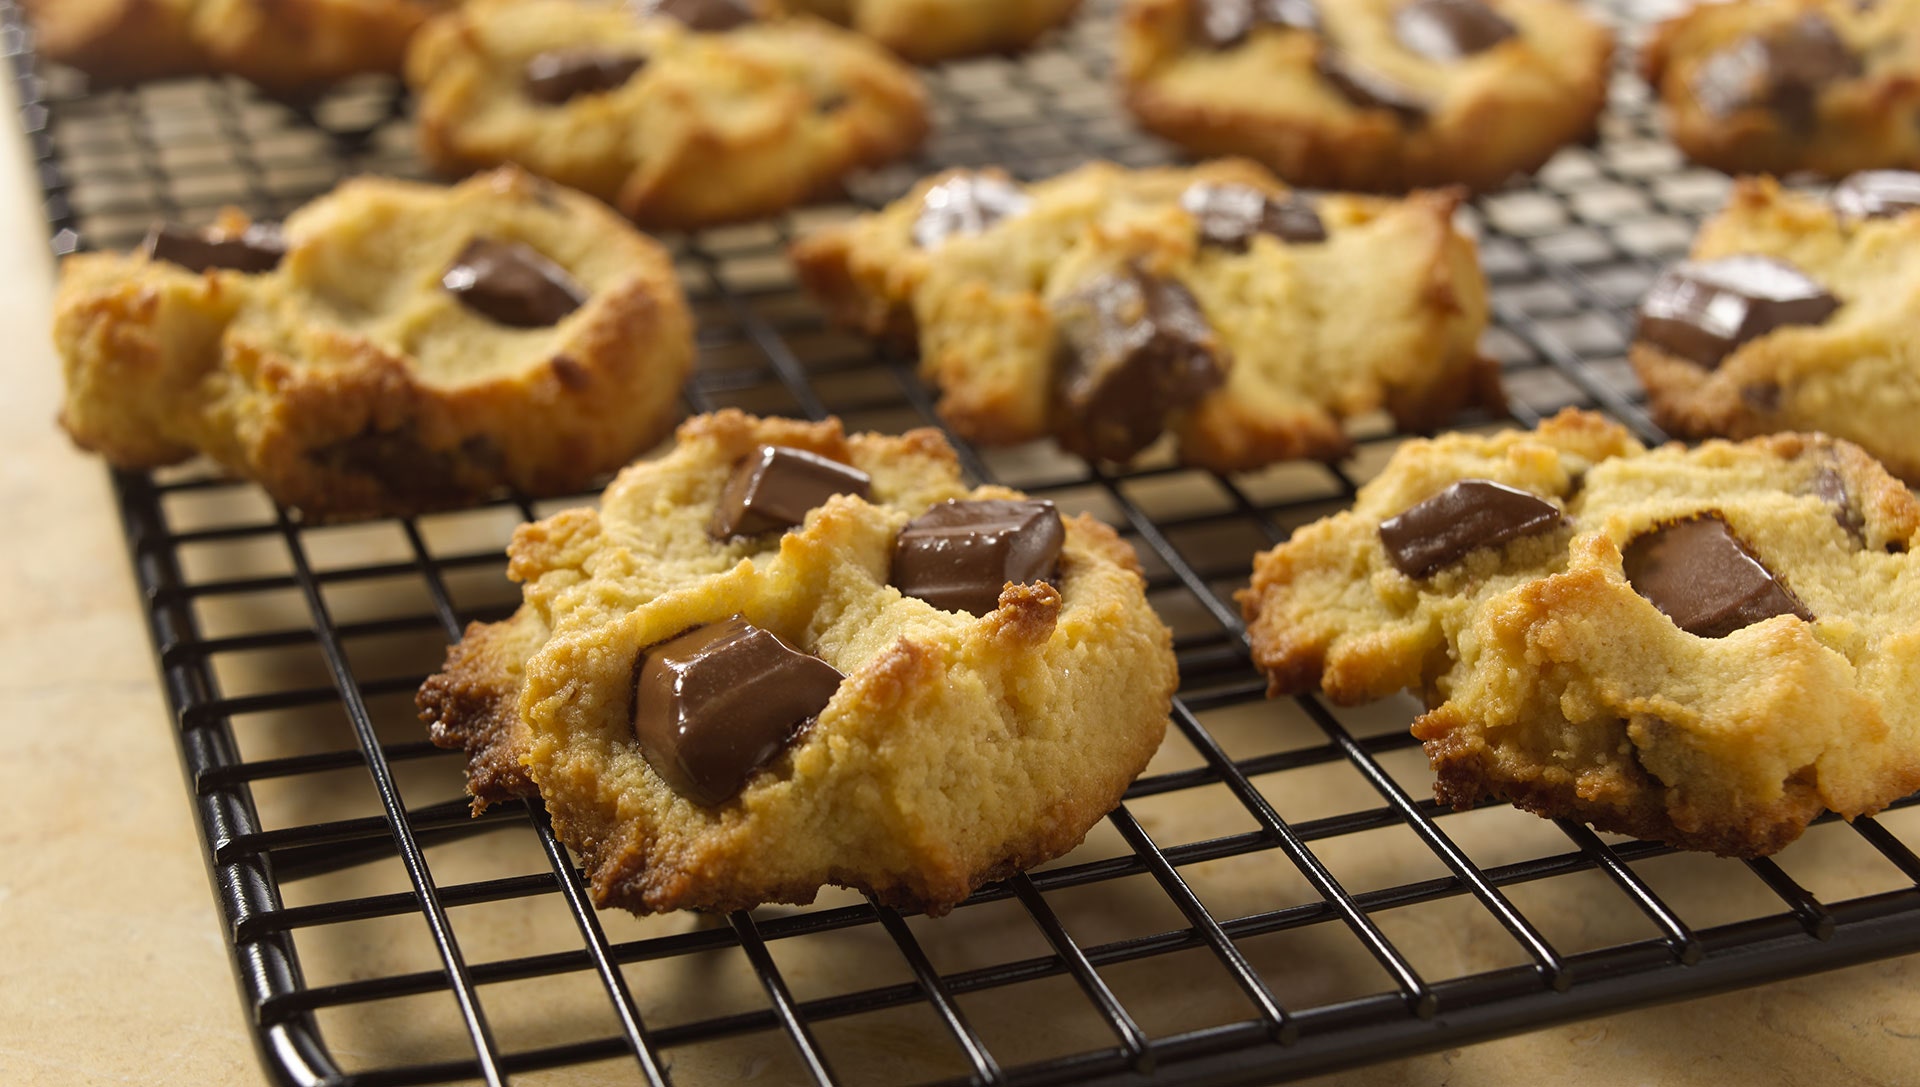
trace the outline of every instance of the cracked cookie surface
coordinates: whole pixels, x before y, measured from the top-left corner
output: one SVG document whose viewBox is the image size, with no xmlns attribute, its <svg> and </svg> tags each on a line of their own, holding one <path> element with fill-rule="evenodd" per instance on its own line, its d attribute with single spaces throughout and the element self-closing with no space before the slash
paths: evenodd
<svg viewBox="0 0 1920 1087">
<path fill-rule="evenodd" d="M 153 468 L 204 453 L 226 469 L 261 483 L 275 499 L 316 518 L 364 517 L 465 504 L 509 485 L 531 495 L 573 491 L 645 450 L 669 430 L 693 353 L 691 319 L 666 252 L 598 202 L 506 168 L 449 188 L 381 179 L 355 179 L 292 214 L 258 270 L 189 267 L 142 253 L 82 253 L 64 261 L 55 301 L 54 338 L 67 375 L 61 422 L 76 442 L 123 468 Z M 478 277 L 471 305 L 449 283 L 478 239 L 491 239 L 530 262 Z M 210 232 L 181 243 L 194 252 L 245 239 L 255 225 L 231 211 Z M 525 267 L 542 268 L 525 293 L 503 288 Z"/>
<path fill-rule="evenodd" d="M 1459 193 L 1422 192 L 1401 201 L 1334 194 L 1308 201 L 1245 160 L 1223 160 L 1185 169 L 1128 170 L 1103 162 L 1025 186 L 994 172 L 952 171 L 923 180 L 908 196 L 878 212 L 818 231 L 795 245 L 793 255 L 802 280 L 840 322 L 884 338 L 918 340 L 921 372 L 941 390 L 940 415 L 971 441 L 1003 445 L 1053 434 L 1075 452 L 1123 461 L 1166 429 L 1187 462 L 1227 471 L 1293 458 L 1337 459 L 1352 446 L 1341 420 L 1383 408 L 1409 429 L 1436 427 L 1469 404 L 1501 405 L 1496 369 L 1477 352 L 1488 308 L 1476 247 L 1451 223 Z"/>
<path fill-rule="evenodd" d="M 674 18 L 558 0 L 476 0 L 424 27 L 409 52 L 405 78 L 418 97 L 419 143 L 429 164 L 452 173 L 507 161 L 604 199 L 645 227 L 689 228 L 764 216 L 833 190 L 843 176 L 858 168 L 890 160 L 916 148 L 927 130 L 925 95 L 916 75 L 886 51 L 858 35 L 808 16 L 748 22 L 722 30 L 698 30 Z"/>
<path fill-rule="evenodd" d="M 933 430 L 892 437 L 843 434 L 838 424 L 756 419 L 731 411 L 688 421 L 667 456 L 629 467 L 608 490 L 598 510 L 573 510 L 519 530 L 510 549 L 511 575 L 525 584 L 526 603 L 510 621 L 471 627 L 418 697 L 436 743 L 467 749 L 476 807 L 538 790 L 562 838 L 583 855 L 596 903 L 648 912 L 679 908 L 734 909 L 771 901 L 809 902 L 824 883 L 860 888 L 893 905 L 943 912 L 980 885 L 1070 850 L 1117 801 L 1160 744 L 1176 677 L 1168 632 L 1148 607 L 1134 554 L 1109 528 L 1087 517 L 1066 518 L 1057 569 L 1047 581 L 1006 585 L 986 615 L 944 610 L 889 585 L 896 537 L 909 522 L 946 500 L 1019 498 L 1001 487 L 965 488 L 952 451 Z M 634 723 L 636 662 L 665 639 L 737 615 L 845 675 L 819 716 L 728 801 L 704 805 L 675 792 L 638 747 Z M 793 529 L 715 540 L 712 515 L 741 463 L 763 445 L 790 447 L 866 472 L 871 499 L 840 494 L 811 509 Z"/>
<path fill-rule="evenodd" d="M 1800 434 L 1645 451 L 1618 425 L 1571 410 L 1531 431 L 1408 442 L 1347 511 L 1308 526 L 1257 559 L 1252 586 L 1241 596 L 1257 655 L 1277 694 L 1322 688 L 1336 702 L 1359 702 L 1411 687 L 1432 707 L 1413 726 L 1436 770 L 1438 798 L 1460 807 L 1496 797 L 1542 815 L 1574 817 L 1611 830 L 1735 856 L 1768 855 L 1790 842 L 1825 808 L 1850 818 L 1876 811 L 1920 785 L 1920 563 L 1908 552 L 1920 530 L 1920 504 L 1865 453 L 1844 441 Z M 1561 513 L 1504 542 L 1470 549 L 1422 577 L 1397 569 L 1381 527 L 1464 480 L 1488 480 L 1525 492 Z"/>
</svg>

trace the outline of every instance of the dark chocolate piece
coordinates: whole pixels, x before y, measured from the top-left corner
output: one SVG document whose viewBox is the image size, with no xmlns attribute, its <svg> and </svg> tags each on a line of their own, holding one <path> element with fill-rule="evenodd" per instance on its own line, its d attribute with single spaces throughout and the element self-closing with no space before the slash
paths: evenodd
<svg viewBox="0 0 1920 1087">
<path fill-rule="evenodd" d="M 1468 479 L 1457 482 L 1380 524 L 1379 534 L 1392 564 L 1409 577 L 1423 578 L 1481 548 L 1499 545 L 1516 538 L 1550 531 L 1565 522 L 1560 508 L 1529 492 L 1484 479 Z"/>
<path fill-rule="evenodd" d="M 1767 34 L 1748 38 L 1709 57 L 1696 74 L 1691 87 L 1698 102 L 1708 114 L 1723 118 L 1745 109 L 1757 107 L 1773 110 L 1798 130 L 1810 129 L 1817 118 L 1817 93 L 1832 82 L 1860 74 L 1861 60 L 1848 46 L 1825 15 L 1810 12 L 1789 25 Z"/>
<path fill-rule="evenodd" d="M 214 231 L 196 231 L 170 225 L 155 225 L 143 240 L 142 250 L 149 258 L 174 264 L 195 272 L 218 268 L 252 274 L 266 273 L 275 269 L 287 253 L 287 245 L 278 222 L 262 221 L 250 224 L 240 234 L 232 235 Z"/>
<path fill-rule="evenodd" d="M 1327 234 L 1323 223 L 1311 204 L 1295 195 L 1279 201 L 1251 186 L 1202 182 L 1190 186 L 1182 196 L 1182 206 L 1197 219 L 1201 244 L 1216 246 L 1237 253 L 1247 251 L 1254 233 L 1267 233 L 1289 243 L 1313 243 L 1326 240 Z"/>
<path fill-rule="evenodd" d="M 1710 369 L 1717 367 L 1727 354 L 1755 338 L 1785 326 L 1822 324 L 1842 303 L 1791 264 L 1769 257 L 1743 255 L 1706 262 L 1680 262 L 1657 278 L 1640 306 L 1635 338 Z"/>
<path fill-rule="evenodd" d="M 982 616 L 994 610 L 1006 583 L 1025 584 L 1054 578 L 1065 532 L 1055 505 L 1044 500 L 945 501 L 907 524 L 895 540 L 889 582 L 906 595 L 922 599 L 941 609 Z"/>
<path fill-rule="evenodd" d="M 1319 33 L 1322 27 L 1316 0 L 1197 0 L 1190 9 L 1191 35 L 1209 48 L 1223 50 L 1243 42 L 1258 25 L 1271 25 Z"/>
<path fill-rule="evenodd" d="M 1518 34 L 1515 26 L 1480 0 L 1412 0 L 1394 12 L 1395 35 L 1405 48 L 1418 55 L 1441 62 L 1452 62 L 1487 50 Z"/>
<path fill-rule="evenodd" d="M 1123 461 L 1148 446 L 1166 427 L 1170 414 L 1191 405 L 1224 383 L 1229 362 L 1224 346 L 1187 288 L 1176 280 L 1160 278 L 1136 266 L 1094 279 L 1057 303 L 1054 310 L 1061 346 L 1056 379 L 1056 432 L 1065 447 L 1084 456 Z"/>
<path fill-rule="evenodd" d="M 1624 571 L 1629 583 L 1684 631 L 1704 638 L 1720 638 L 1753 623 L 1778 615 L 1792 615 L 1811 622 L 1812 615 L 1737 538 L 1718 514 L 1709 513 L 1661 526 L 1632 540 L 1623 552 Z"/>
<path fill-rule="evenodd" d="M 549 105 L 559 105 L 583 94 L 603 93 L 622 86 L 647 64 L 646 56 L 590 47 L 546 51 L 535 55 L 525 66 L 524 83 L 527 94 L 536 101 Z"/>
<path fill-rule="evenodd" d="M 807 451 L 787 446 L 762 445 L 734 470 L 723 490 L 709 526 L 709 534 L 716 539 L 758 534 L 803 523 L 806 513 L 839 493 L 871 497 L 871 477 L 863 471 Z"/>
<path fill-rule="evenodd" d="M 794 650 L 775 635 L 737 616 L 696 628 L 645 650 L 636 665 L 632 716 L 635 735 L 646 761 L 675 792 L 701 805 L 716 806 L 736 797 L 754 773 L 775 759 L 826 708 L 844 676 L 821 659 Z"/>
<path fill-rule="evenodd" d="M 1834 207 L 1841 215 L 1858 219 L 1889 218 L 1920 209 L 1920 173 L 1892 170 L 1877 170 L 1856 173 L 1843 180 L 1834 190 L 1831 197 Z"/>
<path fill-rule="evenodd" d="M 1406 124 L 1419 124 L 1424 122 L 1430 111 L 1430 103 L 1420 94 L 1391 78 L 1355 63 L 1343 53 L 1331 47 L 1323 47 L 1317 51 L 1315 62 L 1318 74 L 1351 103 L 1361 108 L 1390 110 Z"/>
<path fill-rule="evenodd" d="M 1847 533 L 1858 547 L 1865 547 L 1864 519 L 1861 513 L 1855 508 L 1843 477 L 1834 467 L 1826 466 L 1817 472 L 1813 481 L 1812 492 L 1831 507 L 1834 519 Z"/>
<path fill-rule="evenodd" d="M 1004 219 L 1022 214 L 1031 206 L 1031 198 L 1014 183 L 993 176 L 969 173 L 956 175 L 928 190 L 922 201 L 922 208 L 912 227 L 912 237 L 918 248 L 935 250 L 953 235 L 978 235 Z"/>
<path fill-rule="evenodd" d="M 679 21 L 696 32 L 723 32 L 754 21 L 755 15 L 751 5 L 744 0 L 637 0 L 634 6 L 640 15 L 667 17 Z"/>
<path fill-rule="evenodd" d="M 442 286 L 468 308 L 503 325 L 521 328 L 552 326 L 585 303 L 587 294 L 565 270 L 525 244 L 478 237 L 471 240 L 443 275 Z"/>
</svg>

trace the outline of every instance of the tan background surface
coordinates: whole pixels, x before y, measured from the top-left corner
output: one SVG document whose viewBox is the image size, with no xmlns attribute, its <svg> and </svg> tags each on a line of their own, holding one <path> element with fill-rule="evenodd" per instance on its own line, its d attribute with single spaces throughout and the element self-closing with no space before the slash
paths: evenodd
<svg viewBox="0 0 1920 1087">
<path fill-rule="evenodd" d="M 10 349 L 10 381 L 0 401 L 0 504 L 10 524 L 0 536 L 0 727 L 13 764 L 9 810 L 0 830 L 0 1084 L 247 1084 L 263 1082 L 245 1032 L 105 474 L 99 463 L 73 450 L 54 426 L 58 368 L 45 339 L 51 272 L 18 136 L 0 140 L 0 324 Z M 1920 959 L 1908 958 L 1680 1005 L 1641 1011 L 1314 1081 L 1361 1085 L 1751 1084 L 1893 1085 L 1920 1082 Z M 1471 904 L 1458 900 L 1391 923 L 1389 935 L 1438 958 L 1423 965 L 1435 974 L 1512 956 L 1502 937 L 1474 928 Z M 427 1018 L 366 1015 L 331 1025 L 342 1059 L 447 1056 L 448 1035 Z M 1448 824 L 1478 861 L 1537 848 L 1545 825 L 1504 811 Z M 946 922 L 915 921 L 915 930 L 942 965 L 985 953 L 1003 923 L 986 911 L 965 911 Z M 917 1038 L 877 1024 L 862 1034 L 827 1039 L 866 1054 L 841 1063 L 878 1082 L 915 1067 Z M 683 1071 L 710 1070 L 729 1079 L 776 1082 L 792 1067 L 754 1042 L 680 1057 Z M 1521 901 L 1528 913 L 1550 920 L 1551 938 L 1577 946 L 1619 938 L 1582 911 L 1577 888 Z M 967 1007 L 979 1027 L 1017 1052 L 1021 1039 L 1080 1029 L 1038 1013 L 975 999 Z M 503 1035 L 535 1045 L 566 1020 L 571 1000 L 594 1001 L 592 990 L 536 995 L 524 1017 L 495 1016 Z M 1114 975 L 1115 988 L 1174 1018 L 1202 1013 L 1221 996 L 1168 987 L 1163 977 Z M 467 942 L 495 957 L 545 939 L 554 922 L 505 915 L 467 930 Z M 1230 909 L 1255 886 L 1271 891 L 1271 869 L 1255 885 L 1241 872 L 1197 866 L 1184 872 L 1208 902 Z M 369 934 L 354 950 L 356 972 L 409 963 L 417 931 Z M 1201 813 L 1142 802 L 1135 812 L 1159 841 L 1177 841 Z M 1857 893 L 1853 870 L 1819 857 L 1792 870 L 1822 893 Z M 1687 875 L 1661 890 L 1707 909 L 1748 897 Z M 783 964 L 799 989 L 830 982 L 847 964 L 804 955 Z M 1351 884 L 1401 861 L 1385 854 L 1329 858 Z M 646 1010 L 685 1002 L 674 977 L 656 975 L 639 991 Z M 1164 923 L 1119 895 L 1100 914 L 1115 927 Z M 540 1083 L 620 1081 L 625 1064 L 536 1079 Z M 707 997 L 724 1003 L 735 981 L 706 976 Z M 1890 824 L 1913 844 L 1920 826 L 1909 812 Z M 438 854 L 443 877 L 459 873 L 459 852 Z M 608 918 L 617 939 L 634 935 L 641 923 Z M 1252 951 L 1257 962 L 1289 962 L 1278 947 Z M 1330 961 L 1316 976 L 1333 985 L 1346 967 Z M 1183 764 L 1191 755 L 1170 747 L 1161 770 Z M 694 922 L 673 917 L 647 923 L 653 932 Z M 348 873 L 328 893 L 356 890 Z"/>
</svg>

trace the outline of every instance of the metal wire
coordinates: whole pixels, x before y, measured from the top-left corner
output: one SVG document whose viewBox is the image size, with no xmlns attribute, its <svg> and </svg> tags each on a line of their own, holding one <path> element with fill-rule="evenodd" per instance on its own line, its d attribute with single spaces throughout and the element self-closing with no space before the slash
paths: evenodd
<svg viewBox="0 0 1920 1087">
<path fill-rule="evenodd" d="M 1402 436 L 1368 424 L 1350 464 L 1301 468 L 1291 490 L 1152 462 L 1124 472 L 955 444 L 966 473 L 1102 513 L 1142 552 L 1154 600 L 1174 621 L 1183 682 L 1169 736 L 1192 760 L 1137 780 L 1107 824 L 1118 843 L 982 889 L 947 922 L 919 921 L 873 902 L 732 914 L 723 924 L 633 935 L 592 909 L 583 877 L 536 801 L 469 818 L 464 798 L 409 799 L 401 775 L 459 764 L 415 734 L 382 735 L 376 706 L 414 691 L 421 673 L 384 674 L 354 648 L 393 641 L 441 648 L 469 622 L 503 619 L 511 602 L 465 599 L 458 583 L 502 569 L 499 547 L 436 541 L 441 518 L 395 519 L 395 553 L 337 564 L 318 559 L 328 537 L 202 470 L 115 474 L 116 490 L 222 919 L 264 1067 L 276 1083 L 368 1086 L 466 1080 L 493 1084 L 610 1060 L 619 1079 L 686 1084 L 696 1073 L 683 1056 L 715 1041 L 776 1040 L 802 1080 L 828 1085 L 862 1078 L 832 1025 L 903 1011 L 932 1016 L 916 1047 L 960 1070 L 946 1083 L 1254 1083 L 1343 1067 L 1646 1003 L 1920 950 L 1920 858 L 1894 822 L 1917 798 L 1827 835 L 1887 867 L 1881 889 L 1828 900 L 1775 859 L 1744 866 L 1771 903 L 1729 920 L 1663 894 L 1662 865 L 1714 865 L 1655 844 L 1605 839 L 1578 823 L 1538 824 L 1561 842 L 1500 863 L 1477 861 L 1453 814 L 1409 794 L 1392 765 L 1419 746 L 1403 728 L 1367 729 L 1311 696 L 1257 710 L 1300 724 L 1292 740 L 1244 752 L 1217 722 L 1264 704 L 1229 588 L 1245 580 L 1249 554 L 1351 500 L 1368 464 Z M 222 202 L 279 215 L 359 170 L 418 173 L 402 135 L 405 100 L 388 81 L 368 80 L 298 108 L 267 102 L 237 82 L 202 80 L 103 92 L 36 59 L 13 0 L 0 7 L 54 252 L 129 245 L 154 217 L 205 218 Z M 1631 298 L 1664 252 L 1642 234 L 1684 236 L 1714 198 L 1711 181 L 1663 156 L 1645 96 L 1623 79 L 1600 146 L 1566 153 L 1535 183 L 1483 198 L 1471 213 L 1493 286 L 1493 336 L 1522 425 L 1571 403 L 1607 412 L 1651 442 L 1662 438 L 1620 365 Z M 702 366 L 684 397 L 694 412 L 732 405 L 891 430 L 939 422 L 912 359 L 834 342 L 778 265 L 795 227 L 786 221 L 674 240 L 702 325 Z M 927 159 L 856 180 L 853 200 L 876 206 L 931 168 L 995 163 L 1036 178 L 1099 156 L 1141 166 L 1170 156 L 1116 117 L 1108 88 L 1113 3 L 1099 3 L 1059 44 L 1023 61 L 987 60 L 930 72 L 942 126 Z M 425 1052 L 391 1051 L 370 1066 L 341 1058 L 329 1015 L 429 997 L 451 997 L 453 1017 Z M 590 983 L 609 1025 L 514 1045 L 495 1027 L 511 984 L 577 978 Z M 1391 929 L 1403 912 L 1443 907 L 1492 925 L 1520 962 L 1466 969 L 1436 966 Z M 545 903 L 564 914 L 568 945 L 469 961 L 456 915 L 480 906 Z M 1159 1004 L 1121 983 L 1130 966 L 1161 968 L 1173 993 L 1198 984 L 1185 955 L 1214 964 L 1252 1015 L 1162 1029 Z M 1639 918 L 1650 935 L 1563 948 L 1525 894 L 1585 876 L 1619 894 L 1586 906 L 1604 919 Z M 1381 977 L 1353 996 L 1300 993 L 1287 969 L 1253 953 L 1261 941 L 1291 935 L 1322 949 L 1353 943 Z M 973 1001 L 1006 999 L 1053 981 L 1085 1003 L 1040 1006 L 1098 1025 L 1037 1054 L 1018 1050 Z M 762 1004 L 679 1016 L 686 988 L 655 991 L 667 971 L 718 956 L 742 963 Z M 316 791 L 323 776 L 363 776 L 376 810 L 263 819 L 260 790 Z M 1148 886 L 1175 926 L 1075 937 L 1106 913 L 1075 896 Z M 412 919 L 425 931 L 431 958 L 404 966 L 356 960 L 352 926 Z M 780 960 L 872 932 L 851 982 L 811 995 Z M 948 928 L 998 912 L 1045 950 L 1009 958 L 979 946 L 946 966 Z M 434 870 L 461 850 L 518 836 L 534 842 L 538 868 L 448 879 Z M 253 719 L 308 714 L 329 722 L 319 749 L 254 754 L 242 734 Z M 1322 783 L 1352 773 L 1366 798 L 1291 819 L 1271 782 L 1302 774 Z M 1396 831 L 1412 836 L 1406 871 L 1359 883 L 1340 868 L 1354 843 Z M 271 653 L 311 654 L 321 667 L 257 689 L 228 690 L 228 662 Z M 420 586 L 420 604 L 401 613 L 337 618 L 335 596 L 400 580 Z M 1219 902 L 1204 875 L 1217 864 L 1269 872 L 1253 905 Z M 315 898 L 314 887 L 396 863 L 404 888 Z M 1218 817 L 1185 836 L 1153 820 L 1218 795 Z M 190 559 L 227 548 L 279 555 L 277 569 L 226 568 Z M 534 519 L 543 507 L 514 497 L 481 508 L 510 522 Z M 256 607 L 263 617 L 236 630 L 208 629 L 208 616 Z M 1156 501 L 1155 486 L 1214 496 L 1210 506 Z M 1629 28 L 1633 0 L 1604 5 Z M 204 501 L 217 516 L 183 515 Z"/>
</svg>

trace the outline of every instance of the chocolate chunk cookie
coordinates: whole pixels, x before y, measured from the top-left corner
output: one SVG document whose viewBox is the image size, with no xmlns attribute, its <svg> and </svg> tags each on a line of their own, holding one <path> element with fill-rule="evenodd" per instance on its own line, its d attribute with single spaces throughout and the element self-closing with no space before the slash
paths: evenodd
<svg viewBox="0 0 1920 1087">
<path fill-rule="evenodd" d="M 1834 177 L 1875 167 L 1920 168 L 1920 0 L 1736 0 L 1730 3 L 1703 4 L 1657 27 L 1642 55 L 1642 69 L 1663 100 L 1670 137 L 1693 159 L 1733 173 L 1812 171 Z"/>
<path fill-rule="evenodd" d="M 1114 805 L 1160 744 L 1176 679 L 1169 633 L 1148 607 L 1134 554 L 1109 527 L 1002 488 L 965 488 L 953 452 L 935 431 L 846 437 L 838 424 L 756 419 L 731 411 L 689 420 L 666 456 L 627 468 L 593 509 L 571 510 L 516 532 L 509 574 L 525 584 L 525 603 L 510 621 L 472 625 L 417 698 L 435 742 L 467 751 L 475 809 L 516 796 L 543 796 L 558 834 L 583 857 L 596 903 L 644 912 L 810 901 L 826 883 L 859 888 L 894 906 L 944 912 L 979 885 L 1067 852 Z M 747 533 L 713 533 L 743 491 L 792 489 L 807 506 Z M 837 465 L 846 479 L 824 489 L 795 460 Z"/>
<path fill-rule="evenodd" d="M 1311 187 L 1403 192 L 1413 187 L 1458 183 L 1485 190 L 1540 167 L 1562 146 L 1591 134 L 1604 101 L 1613 37 L 1567 0 L 1129 0 L 1121 22 L 1120 59 L 1126 104 L 1145 127 L 1199 155 L 1249 155 L 1291 183 Z"/>
<path fill-rule="evenodd" d="M 677 414 L 677 393 L 693 362 L 691 320 L 666 253 L 598 202 L 507 168 L 447 189 L 393 180 L 355 179 L 297 212 L 281 227 L 229 212 L 211 228 L 158 227 L 138 253 L 84 253 L 65 260 L 55 301 L 54 337 L 67 374 L 61 421 L 76 442 L 124 468 L 156 467 L 203 453 L 231 472 L 259 481 L 275 499 L 319 519 L 413 512 L 476 501 L 506 485 L 537 495 L 576 490 L 658 441 Z"/>
<path fill-rule="evenodd" d="M 1738 856 L 1766 855 L 1787 845 L 1823 810 L 1867 815 L 1920 786 L 1920 679 L 1910 665 L 1920 647 L 1920 503 L 1857 446 L 1820 435 L 1783 434 L 1745 442 L 1645 450 L 1621 428 L 1597 416 L 1568 410 L 1534 431 L 1407 442 L 1348 511 L 1304 527 L 1256 561 L 1251 587 L 1240 595 L 1259 662 L 1277 694 L 1319 689 L 1347 704 L 1413 688 L 1432 708 L 1413 725 L 1437 773 L 1436 796 L 1459 808 L 1490 799 L 1676 845 Z"/>
<path fill-rule="evenodd" d="M 1470 404 L 1501 405 L 1496 372 L 1476 351 L 1488 310 L 1476 248 L 1451 225 L 1459 194 L 1428 192 L 1397 201 L 1334 194 L 1312 199 L 1288 190 L 1251 162 L 1227 160 L 1188 169 L 1130 171 L 1100 163 L 1025 186 L 993 171 L 942 173 L 880 212 L 816 232 L 792 250 L 802 279 L 842 322 L 876 335 L 918 340 L 922 373 L 940 388 L 942 418 L 971 440 L 998 445 L 1053 435 L 1067 449 L 1091 457 L 1124 462 L 1169 432 L 1188 462 L 1230 471 L 1292 458 L 1337 458 L 1351 446 L 1341 420 L 1383 407 L 1408 428 L 1436 427 Z"/>
<path fill-rule="evenodd" d="M 409 52 L 405 78 L 417 94 L 421 151 L 431 165 L 453 174 L 505 161 L 599 197 L 647 227 L 691 228 L 771 214 L 821 193 L 855 168 L 893 159 L 917 147 L 927 128 L 924 92 L 912 70 L 862 37 L 810 17 L 756 19 L 753 6 L 733 0 L 594 7 L 567 0 L 472 0 L 424 28 Z"/>
<path fill-rule="evenodd" d="M 1920 483 L 1920 372 L 1914 365 L 1920 346 L 1914 299 L 1920 295 L 1920 174 L 1880 171 L 1848 178 L 1827 197 L 1794 194 L 1767 178 L 1738 181 L 1727 207 L 1702 227 L 1689 259 L 1666 271 L 1644 300 L 1630 358 L 1647 388 L 1653 413 L 1662 426 L 1678 436 L 1741 438 L 1787 430 L 1818 430 L 1855 442 L 1908 482 Z"/>
</svg>

